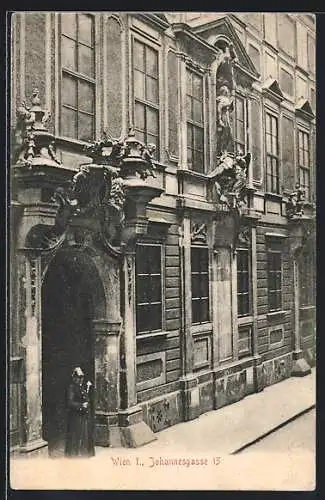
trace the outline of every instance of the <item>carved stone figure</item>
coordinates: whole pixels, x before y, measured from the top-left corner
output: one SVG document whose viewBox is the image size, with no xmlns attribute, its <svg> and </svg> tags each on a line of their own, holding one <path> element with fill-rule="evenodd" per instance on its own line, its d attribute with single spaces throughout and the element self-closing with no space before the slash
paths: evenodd
<svg viewBox="0 0 325 500">
<path fill-rule="evenodd" d="M 224 85 L 220 89 L 217 98 L 217 117 L 218 121 L 217 126 L 218 154 L 226 151 L 231 152 L 233 151 L 233 140 L 231 128 L 230 117 L 230 112 L 232 112 L 234 106 L 232 97 L 228 86 Z"/>
<path fill-rule="evenodd" d="M 224 152 L 219 160 L 217 166 L 208 176 L 208 177 L 214 181 L 217 196 L 219 202 L 224 203 L 231 209 L 236 209 L 240 210 L 245 202 L 246 194 L 246 187 L 249 164 L 250 164 L 251 157 L 250 153 L 235 156 Z"/>
<path fill-rule="evenodd" d="M 222 153 L 229 152 L 233 152 L 234 144 L 231 128 L 230 117 L 230 113 L 232 113 L 234 108 L 233 97 L 232 95 L 235 84 L 233 72 L 233 64 L 236 58 L 232 44 L 230 44 L 223 47 L 221 53 L 216 75 L 217 127 L 217 154 L 219 157 Z"/>
<path fill-rule="evenodd" d="M 297 183 L 295 189 L 296 187 L 295 191 L 290 194 L 288 200 L 286 208 L 287 213 L 288 217 L 292 218 L 294 216 L 302 216 L 304 212 L 305 198 L 305 193 L 304 189 L 300 187 L 299 183 Z"/>
</svg>

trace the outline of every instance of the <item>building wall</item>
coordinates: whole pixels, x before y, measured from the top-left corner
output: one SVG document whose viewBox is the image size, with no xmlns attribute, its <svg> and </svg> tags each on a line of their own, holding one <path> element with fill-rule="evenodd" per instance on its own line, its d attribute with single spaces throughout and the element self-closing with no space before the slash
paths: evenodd
<svg viewBox="0 0 325 500">
<path fill-rule="evenodd" d="M 144 242 L 157 241 L 162 245 L 163 317 L 161 331 L 136 336 L 137 402 L 142 406 L 145 420 L 154 431 L 240 399 L 250 393 L 290 376 L 295 346 L 293 265 L 288 224 L 285 210 L 287 198 L 299 179 L 298 158 L 298 128 L 310 133 L 310 203 L 315 197 L 315 120 L 299 110 L 300 103 L 308 101 L 315 114 L 315 18 L 309 14 L 245 13 L 166 13 L 166 20 L 160 21 L 155 16 L 105 12 L 93 14 L 95 58 L 95 77 L 86 80 L 94 85 L 94 139 L 106 128 L 115 137 L 125 135 L 129 126 L 136 121 L 134 108 L 135 92 L 132 62 L 134 39 L 158 52 L 159 159 L 156 178 L 147 181 L 165 188 L 165 194 L 150 205 L 148 220 L 163 219 L 164 235 L 158 238 L 149 236 Z M 258 74 L 238 81 L 236 93 L 247 99 L 247 147 L 252 153 L 252 168 L 249 175 L 251 213 L 255 214 L 255 222 L 249 224 L 249 242 L 252 265 L 250 275 L 251 313 L 247 319 L 237 318 L 237 256 L 230 253 L 229 244 L 218 235 L 229 232 L 228 222 L 222 227 L 222 218 L 215 224 L 215 204 L 205 174 L 213 169 L 216 149 L 215 60 L 213 45 L 218 33 L 213 24 L 225 18 L 234 29 L 236 46 L 240 44 Z M 61 95 L 60 13 L 20 12 L 12 16 L 12 124 L 14 128 L 17 107 L 22 100 L 28 100 L 35 85 L 52 116 L 50 128 L 57 138 L 57 150 L 65 168 L 74 170 L 88 159 L 83 152 L 84 141 L 62 135 Z M 198 221 L 206 224 L 210 282 L 211 328 L 191 325 L 191 302 L 189 249 L 191 245 L 191 224 Z M 203 78 L 204 173 L 191 173 L 187 164 L 186 72 L 189 68 Z M 265 114 L 268 109 L 278 117 L 279 133 L 280 191 L 275 197 L 266 194 Z M 268 303 L 267 249 L 271 237 L 282 243 L 282 309 L 270 314 Z M 24 331 L 24 294 L 19 256 L 12 270 L 12 302 L 18 305 L 11 319 L 11 358 L 24 359 L 19 331 Z M 14 432 L 21 425 L 18 421 L 24 413 L 22 401 L 24 395 L 19 374 L 12 384 Z M 311 363 L 314 359 L 314 309 L 311 305 L 305 316 L 310 328 L 302 346 Z M 240 357 L 238 331 L 245 325 L 251 326 L 251 347 L 247 356 Z M 229 301 L 221 304 L 222 268 L 227 261 L 230 267 Z M 192 35 L 184 39 L 173 30 L 172 23 L 186 23 Z M 276 80 L 283 97 L 273 99 L 265 82 Z M 195 356 L 208 357 L 201 367 L 195 366 Z M 220 361 L 221 353 L 230 349 L 228 360 Z M 223 317 L 222 306 L 230 308 L 228 317 Z"/>
</svg>

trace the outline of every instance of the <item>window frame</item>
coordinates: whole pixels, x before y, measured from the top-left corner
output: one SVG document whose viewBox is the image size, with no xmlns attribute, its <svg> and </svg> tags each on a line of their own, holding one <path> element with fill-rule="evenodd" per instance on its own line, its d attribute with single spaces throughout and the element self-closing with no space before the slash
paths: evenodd
<svg viewBox="0 0 325 500">
<path fill-rule="evenodd" d="M 269 109 L 265 109 L 264 126 L 265 126 L 264 133 L 265 155 L 265 192 L 269 194 L 276 195 L 281 195 L 281 185 L 280 162 L 280 137 L 279 135 L 280 119 L 279 115 Z M 271 149 L 273 149 L 273 137 L 277 138 L 276 139 L 276 154 L 274 151 L 268 152 L 268 141 L 267 136 L 270 135 Z M 273 134 L 272 124 L 272 120 L 275 120 L 276 128 L 276 135 Z M 271 125 L 269 134 L 267 128 L 267 122 L 270 118 Z M 276 180 L 276 190 L 273 190 L 273 181 L 274 177 Z M 274 176 L 273 161 L 277 162 L 276 163 L 276 172 Z M 269 167 L 269 163 L 268 159 L 272 160 L 271 161 L 271 173 Z M 269 184 L 269 178 L 271 178 L 271 187 Z"/>
<path fill-rule="evenodd" d="M 204 75 L 191 67 L 187 66 L 186 69 L 186 87 L 185 91 L 186 101 L 186 135 L 187 139 L 186 158 L 186 165 L 189 170 L 200 174 L 204 174 L 206 169 L 206 155 L 205 132 L 205 120 L 206 116 L 205 109 L 205 86 Z M 188 108 L 187 104 L 188 98 L 192 98 L 192 104 L 194 100 L 201 103 L 202 107 L 202 122 L 195 121 L 193 117 L 189 118 L 188 112 Z M 202 100 L 198 99 L 193 96 L 193 75 L 201 79 L 202 87 Z M 194 134 L 195 130 L 200 130 L 202 134 L 202 144 L 203 148 L 202 151 L 194 148 L 195 143 Z M 202 169 L 194 168 L 196 164 L 193 162 L 194 154 L 193 156 L 193 152 L 198 153 L 202 156 Z M 192 136 L 191 147 L 189 147 L 188 137 L 189 135 L 189 127 L 191 127 L 192 132 Z M 191 75 L 191 94 L 188 93 L 188 75 Z M 191 165 L 188 160 L 188 151 L 191 150 L 192 160 Z"/>
<path fill-rule="evenodd" d="M 191 290 L 191 325 L 194 326 L 206 324 L 210 324 L 211 322 L 212 309 L 211 306 L 211 297 L 210 282 L 211 284 L 210 275 L 210 256 L 209 247 L 206 245 L 194 245 L 192 244 L 190 248 L 190 268 Z M 199 271 L 192 271 L 192 249 L 197 250 L 202 250 L 206 251 L 207 257 L 207 269 L 205 272 Z M 207 282 L 207 296 L 203 296 L 202 295 L 193 298 L 193 276 L 202 275 L 207 275 L 208 284 Z M 198 301 L 202 302 L 203 299 L 207 305 L 207 318 L 202 320 L 202 316 L 199 321 L 193 322 L 193 301 Z"/>
<path fill-rule="evenodd" d="M 138 276 L 148 276 L 157 275 L 157 273 L 151 273 L 147 275 L 146 273 L 137 273 L 137 250 L 135 253 L 135 299 L 134 303 L 135 311 L 135 325 L 136 337 L 139 338 L 149 335 L 153 335 L 158 332 L 160 333 L 165 330 L 165 297 L 164 290 L 165 278 L 164 255 L 164 246 L 161 242 L 151 241 L 139 241 L 136 245 L 136 250 L 139 246 L 154 247 L 159 247 L 160 249 L 160 302 L 156 302 L 153 304 L 160 303 L 161 305 L 161 315 L 160 328 L 156 329 L 138 330 L 138 309 L 139 305 L 145 305 L 147 306 L 152 304 L 152 302 L 144 303 L 138 303 L 137 290 Z"/>
<path fill-rule="evenodd" d="M 131 50 L 130 59 L 131 63 L 130 65 L 132 88 L 132 114 L 135 133 L 140 133 L 144 135 L 144 144 L 152 143 L 152 141 L 148 139 L 148 135 L 154 136 L 154 134 L 148 132 L 147 124 L 148 122 L 148 109 L 153 110 L 157 113 L 157 139 L 156 150 L 153 158 L 157 161 L 160 161 L 161 135 L 161 104 L 160 79 L 162 75 L 162 71 L 160 53 L 160 47 L 152 44 L 147 40 L 133 34 L 131 36 Z M 156 52 L 157 58 L 157 77 L 155 79 L 157 83 L 157 102 L 155 103 L 147 99 L 147 79 L 148 75 L 146 71 L 146 55 L 148 49 Z M 138 71 L 144 74 L 144 84 L 145 98 L 136 97 L 135 84 L 135 72 Z M 135 43 L 142 45 L 144 49 L 144 53 L 145 57 L 144 62 L 144 71 L 135 67 Z M 136 126 L 136 103 L 138 103 L 144 107 L 144 130 L 142 130 Z M 152 78 L 152 74 L 148 76 Z"/>
<path fill-rule="evenodd" d="M 237 317 L 240 318 L 248 317 L 252 315 L 252 279 L 251 273 L 252 269 L 251 250 L 249 245 L 245 247 L 241 246 L 236 249 L 237 253 L 237 311 Z M 247 292 L 238 292 L 239 288 L 238 283 L 239 279 L 238 260 L 238 256 L 240 252 L 247 252 L 248 267 L 246 272 L 247 276 Z M 247 295 L 248 299 L 248 311 L 244 313 L 240 314 L 239 311 L 239 296 L 243 295 Z"/>
<path fill-rule="evenodd" d="M 242 153 L 245 154 L 249 147 L 249 119 L 248 100 L 247 96 L 239 92 L 236 92 L 234 100 L 234 108 L 232 122 L 232 131 L 234 139 L 234 152 L 239 151 L 238 145 L 243 146 Z M 243 127 L 244 143 L 238 140 L 237 135 L 238 130 L 237 125 L 238 120 L 237 117 L 237 100 L 241 100 L 243 103 L 244 118 L 243 122 Z"/>
<path fill-rule="evenodd" d="M 283 272 L 283 265 L 282 250 L 278 244 L 275 248 L 275 245 L 269 245 L 267 249 L 267 278 L 268 300 L 268 313 L 273 312 L 281 311 L 282 309 L 283 296 L 282 294 Z M 278 270 L 273 268 L 271 272 L 270 270 L 270 255 L 280 255 L 280 265 Z M 279 286 L 273 289 L 270 288 L 270 278 L 271 280 L 270 272 L 273 274 L 280 273 L 280 281 Z M 271 293 L 276 295 L 276 302 L 280 302 L 278 306 L 274 308 L 271 308 L 271 303 L 270 296 Z M 277 280 L 277 277 L 274 278 Z"/>
<path fill-rule="evenodd" d="M 301 188 L 305 189 L 305 198 L 306 202 L 309 202 L 311 197 L 311 169 L 310 165 L 311 161 L 311 149 L 310 132 L 298 126 L 297 129 L 297 161 L 298 173 L 297 171 L 298 182 Z M 301 156 L 300 151 L 305 160 L 305 153 L 307 153 L 308 161 L 308 166 L 300 163 Z M 306 191 L 305 174 L 307 174 L 308 184 L 308 192 Z M 300 147 L 300 139 L 301 135 L 303 138 L 303 148 Z M 305 144 L 305 137 L 307 137 L 307 149 L 304 148 Z M 304 182 L 302 185 L 301 181 L 301 174 L 303 174 Z"/>
<path fill-rule="evenodd" d="M 59 129 L 59 136 L 69 142 L 86 143 L 95 139 L 97 126 L 96 121 L 97 101 L 97 79 L 98 77 L 97 62 L 96 33 L 97 31 L 95 14 L 87 12 L 72 12 L 76 17 L 76 37 L 75 39 L 68 35 L 63 33 L 62 24 L 62 12 L 58 17 L 58 33 L 59 55 L 58 59 L 59 63 L 59 93 L 58 97 L 59 113 L 58 125 Z M 78 64 L 78 57 L 79 45 L 85 46 L 92 49 L 93 77 L 72 69 L 63 66 L 62 61 L 62 41 L 63 37 L 72 40 L 76 43 L 76 59 L 77 69 L 79 69 Z M 83 82 L 92 86 L 93 94 L 93 112 L 80 111 L 79 104 L 79 82 Z M 73 79 L 76 83 L 76 108 L 70 105 L 63 104 L 63 94 L 62 96 L 64 75 Z M 79 42 L 79 15 L 84 15 L 91 19 L 92 23 L 92 46 L 83 42 Z M 75 131 L 75 136 L 73 137 L 62 133 L 63 107 L 71 110 L 76 114 Z M 79 133 L 79 114 L 92 117 L 92 124 L 93 132 L 91 137 L 87 139 L 81 139 L 78 137 Z"/>
</svg>

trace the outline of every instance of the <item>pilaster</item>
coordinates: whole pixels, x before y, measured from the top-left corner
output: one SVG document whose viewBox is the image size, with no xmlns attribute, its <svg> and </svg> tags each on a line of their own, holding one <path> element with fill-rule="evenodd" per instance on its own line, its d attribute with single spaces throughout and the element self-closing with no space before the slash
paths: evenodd
<svg viewBox="0 0 325 500">
<path fill-rule="evenodd" d="M 200 413 L 200 403 L 198 383 L 197 378 L 193 372 L 194 360 L 194 346 L 193 337 L 191 332 L 192 316 L 191 283 L 191 223 L 189 215 L 187 213 L 182 220 L 182 235 L 180 243 L 181 254 L 182 284 L 182 330 L 181 334 L 182 342 L 183 373 L 181 379 L 181 385 L 183 402 L 184 416 L 185 421 L 193 419 L 198 417 Z"/>
<path fill-rule="evenodd" d="M 120 391 L 120 408 L 118 412 L 118 427 L 111 443 L 112 446 L 137 447 L 148 443 L 156 439 L 152 431 L 149 427 L 143 420 L 142 408 L 137 405 L 136 382 L 136 329 L 135 306 L 135 248 L 133 244 L 123 252 L 123 295 L 122 299 L 124 308 L 124 327 L 121 332 L 121 341 L 120 346 L 121 352 Z"/>
<path fill-rule="evenodd" d="M 23 445 L 20 450 L 22 453 L 27 452 L 38 452 L 48 444 L 42 439 L 42 398 L 41 369 L 41 266 L 40 257 L 32 255 L 27 257 L 25 262 L 26 268 L 25 282 L 26 298 L 26 308 L 25 312 L 26 322 L 26 330 L 21 340 L 25 350 L 25 398 L 26 406 L 24 436 L 24 440 Z"/>
<path fill-rule="evenodd" d="M 297 259 L 297 256 L 295 256 L 293 262 L 294 293 L 294 344 L 293 361 L 293 365 L 291 373 L 292 376 L 304 376 L 311 373 L 311 369 L 309 365 L 303 356 L 303 353 L 301 349 L 300 340 L 299 315 L 300 302 L 299 283 L 299 267 Z"/>
<path fill-rule="evenodd" d="M 121 326 L 121 321 L 113 321 L 106 319 L 93 320 L 93 332 L 95 339 L 95 383 L 96 387 L 95 398 L 95 441 L 97 445 L 104 446 L 109 446 L 117 424 L 117 414 L 119 406 L 119 389 L 120 385 L 119 368 L 120 361 L 119 338 Z"/>
</svg>

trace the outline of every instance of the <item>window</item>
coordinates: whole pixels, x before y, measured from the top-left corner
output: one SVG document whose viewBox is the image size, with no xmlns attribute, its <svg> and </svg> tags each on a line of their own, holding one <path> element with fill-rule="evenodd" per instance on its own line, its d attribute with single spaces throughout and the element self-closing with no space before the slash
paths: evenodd
<svg viewBox="0 0 325 500">
<path fill-rule="evenodd" d="M 311 252 L 305 251 L 301 254 L 300 267 L 300 306 L 310 306 L 315 305 L 316 285 L 316 271 L 314 257 Z"/>
<path fill-rule="evenodd" d="M 283 91 L 290 96 L 293 96 L 294 89 L 293 84 L 293 76 L 287 71 L 283 68 L 281 68 L 280 71 L 280 86 Z"/>
<path fill-rule="evenodd" d="M 295 24 L 293 20 L 289 18 L 286 14 L 282 14 L 278 13 L 277 15 L 278 21 L 278 35 L 279 45 L 282 50 L 292 57 L 294 57 L 295 53 Z"/>
<path fill-rule="evenodd" d="M 298 130 L 298 159 L 299 177 L 299 181 L 300 187 L 304 189 L 305 193 L 305 198 L 307 202 L 310 198 L 310 160 L 309 141 L 309 137 L 308 133 Z"/>
<path fill-rule="evenodd" d="M 278 122 L 277 118 L 270 114 L 266 112 L 266 176 L 267 174 L 266 183 L 266 188 L 267 192 L 279 194 L 280 190 L 279 168 L 278 147 Z"/>
<path fill-rule="evenodd" d="M 252 353 L 252 325 L 244 325 L 246 326 L 239 327 L 238 330 L 238 355 L 239 359 L 244 358 L 242 357 L 250 356 Z"/>
<path fill-rule="evenodd" d="M 235 102 L 235 106 L 233 120 L 233 131 L 235 143 L 235 152 L 246 153 L 247 142 L 246 129 L 247 131 L 246 122 L 247 113 L 246 110 L 246 99 L 236 94 Z"/>
<path fill-rule="evenodd" d="M 154 144 L 156 147 L 156 159 L 158 159 L 159 151 L 159 97 L 158 74 L 158 52 L 149 46 L 142 43 L 134 39 L 133 48 L 133 63 L 134 109 L 134 119 L 135 129 L 137 133 L 137 138 L 147 144 Z"/>
<path fill-rule="evenodd" d="M 269 311 L 281 310 L 282 306 L 282 294 L 281 290 L 282 286 L 282 255 L 280 250 L 271 248 L 268 251 L 268 307 Z"/>
<path fill-rule="evenodd" d="M 308 33 L 307 38 L 307 48 L 308 66 L 309 70 L 313 73 L 315 72 L 315 41 Z"/>
<path fill-rule="evenodd" d="M 277 43 L 277 22 L 276 13 L 264 13 L 264 34 L 265 38 L 268 42 L 276 47 Z"/>
<path fill-rule="evenodd" d="M 187 163 L 189 169 L 199 172 L 204 172 L 204 135 L 203 112 L 203 82 L 202 77 L 187 69 Z"/>
<path fill-rule="evenodd" d="M 191 276 L 192 298 L 192 323 L 195 324 L 209 321 L 209 264 L 208 249 L 199 247 L 191 247 Z"/>
<path fill-rule="evenodd" d="M 61 125 L 60 130 L 62 135 L 66 137 L 87 141 L 94 139 L 95 129 L 95 59 L 94 36 L 94 20 L 92 16 L 87 14 L 65 13 L 61 15 L 61 121 Z"/>
<path fill-rule="evenodd" d="M 147 244 L 138 244 L 136 248 L 136 321 L 137 333 L 149 332 L 162 329 L 162 282 L 161 245 Z"/>
<path fill-rule="evenodd" d="M 257 72 L 260 73 L 260 52 L 254 45 L 250 44 L 248 46 L 248 54 L 252 61 L 254 65 Z"/>
<path fill-rule="evenodd" d="M 250 267 L 249 248 L 239 248 L 237 251 L 237 294 L 238 316 L 244 316 L 250 314 Z"/>
</svg>

